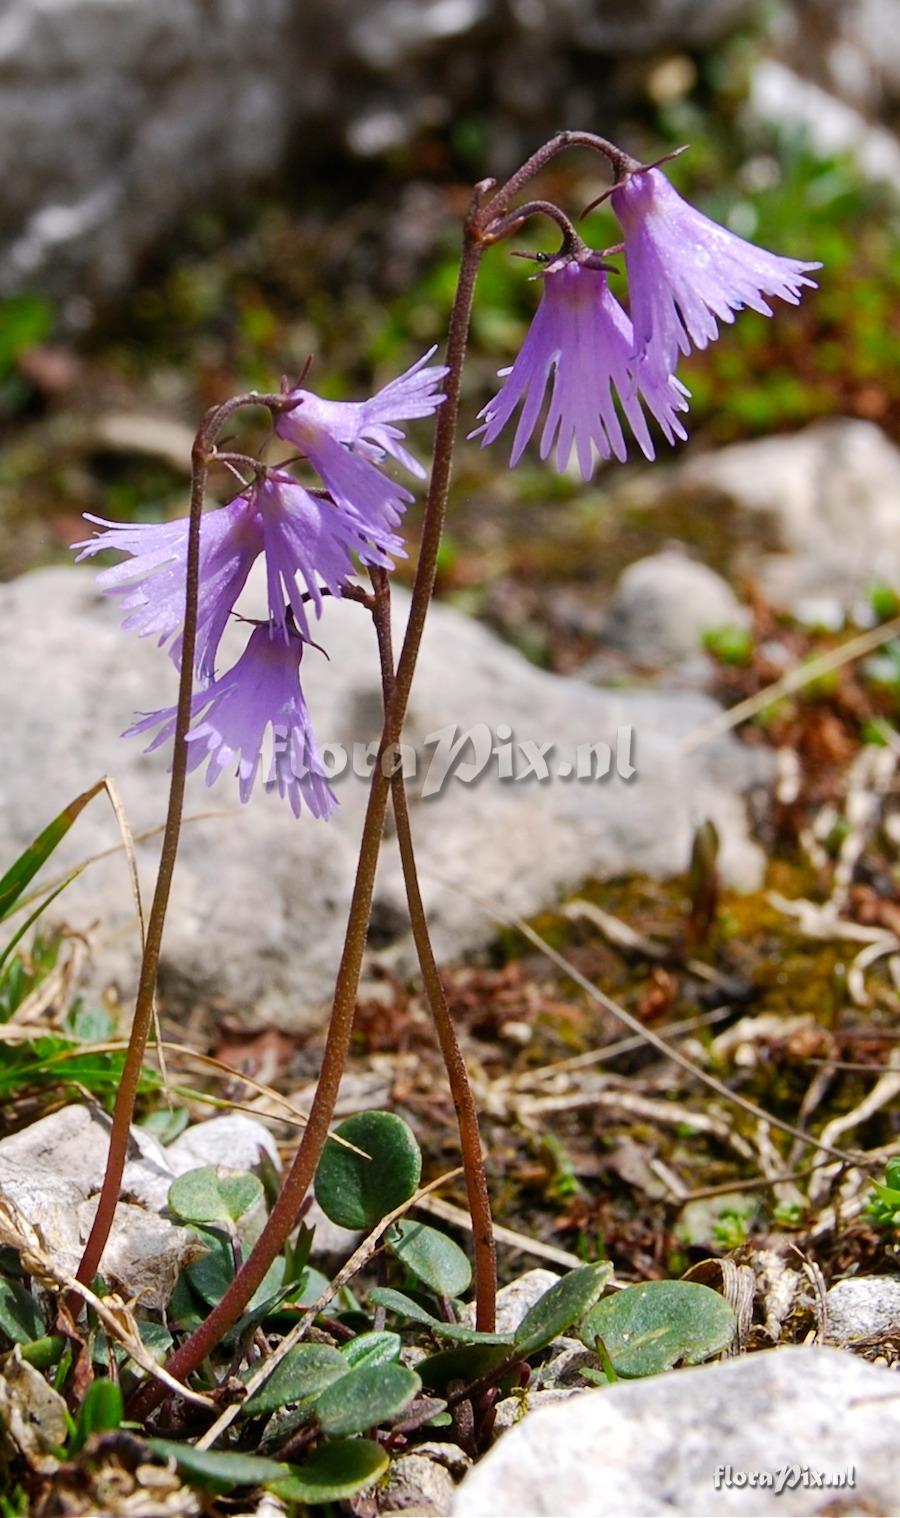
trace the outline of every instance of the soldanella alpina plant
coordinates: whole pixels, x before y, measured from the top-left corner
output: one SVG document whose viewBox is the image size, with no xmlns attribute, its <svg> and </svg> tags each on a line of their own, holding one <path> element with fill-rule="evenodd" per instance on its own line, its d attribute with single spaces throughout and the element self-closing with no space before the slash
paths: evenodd
<svg viewBox="0 0 900 1518">
<path fill-rule="evenodd" d="M 99 1270 L 119 1192 L 136 1089 L 153 1010 L 161 942 L 177 849 L 187 772 L 205 763 L 207 784 L 233 776 L 246 803 L 259 779 L 266 735 L 275 734 L 275 757 L 263 783 L 286 799 L 302 827 L 327 821 L 337 804 L 324 770 L 301 682 L 325 596 L 359 604 L 374 620 L 384 713 L 321 1071 L 299 1148 L 262 1232 L 210 1314 L 177 1346 L 166 1366 L 184 1383 L 237 1322 L 295 1228 L 326 1143 L 349 1045 L 387 806 L 393 806 L 415 944 L 456 1108 L 474 1240 L 477 1331 L 494 1331 L 496 1278 L 491 1218 L 476 1109 L 432 950 L 419 884 L 398 746 L 434 584 L 459 423 L 461 381 L 477 275 L 483 256 L 537 216 L 551 218 L 561 234 L 557 253 L 535 255 L 542 299 L 520 353 L 470 431 L 486 446 L 510 433 L 512 466 L 537 434 L 540 455 L 566 470 L 573 455 L 584 480 L 602 458 L 624 459 L 632 441 L 651 459 L 659 438 L 672 445 L 685 437 L 691 396 L 676 372 L 680 356 L 707 345 L 745 307 L 770 314 L 770 297 L 796 304 L 817 265 L 767 253 L 712 222 L 680 198 L 659 164 L 646 166 L 591 132 L 563 132 L 538 149 L 502 186 L 489 179 L 476 185 L 463 227 L 461 263 L 443 364 L 430 353 L 367 401 L 328 401 L 304 385 L 238 396 L 208 412 L 195 438 L 190 513 L 185 521 L 139 526 L 93 521 L 100 531 L 77 546 L 83 559 L 112 548 L 124 558 L 100 572 L 100 584 L 121 606 L 126 631 L 157 639 L 179 672 L 178 697 L 170 709 L 142 714 L 128 732 L 172 749 L 169 808 L 140 978 L 131 1040 L 114 1116 L 106 1178 L 78 1278 L 88 1284 Z M 622 244 L 598 251 L 585 245 L 565 211 L 549 201 L 522 199 L 527 186 L 555 155 L 574 147 L 600 154 L 612 170 L 611 205 L 622 227 Z M 415 481 L 427 473 L 406 446 L 406 424 L 434 417 L 434 441 L 408 621 L 397 658 L 391 642 L 390 574 L 404 549 L 401 521 L 414 495 L 393 477 L 396 465 Z M 297 451 L 292 460 L 275 464 L 218 445 L 226 424 L 247 407 L 267 408 L 275 435 Z M 267 602 L 250 621 L 236 610 L 252 566 L 264 558 Z M 209 470 L 228 469 L 238 486 L 229 503 L 204 512 Z M 234 618 L 247 630 L 244 651 L 230 668 L 221 668 L 221 636 Z M 628 280 L 628 310 L 614 297 L 606 276 L 623 254 Z M 133 1411 L 146 1415 L 167 1393 L 158 1382 L 146 1382 Z"/>
</svg>

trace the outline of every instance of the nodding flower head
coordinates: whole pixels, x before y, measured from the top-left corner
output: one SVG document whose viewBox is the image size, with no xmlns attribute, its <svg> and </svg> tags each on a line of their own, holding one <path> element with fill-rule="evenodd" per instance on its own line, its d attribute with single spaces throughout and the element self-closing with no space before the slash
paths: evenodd
<svg viewBox="0 0 900 1518">
<path fill-rule="evenodd" d="M 611 204 L 622 226 L 636 354 L 642 367 L 660 377 L 673 374 L 680 354 L 688 354 L 692 347 L 701 349 L 718 336 L 718 322 L 733 322 L 735 313 L 745 307 L 771 316 L 767 296 L 775 296 L 796 305 L 804 288 L 816 284 L 807 274 L 821 265 L 774 255 L 726 230 L 684 201 L 658 166 L 632 171 L 611 193 Z"/>
<path fill-rule="evenodd" d="M 310 612 L 320 616 L 325 595 L 340 597 L 358 566 L 390 570 L 405 548 L 394 530 L 412 496 L 379 467 L 390 458 L 420 477 L 425 472 L 402 445 L 406 434 L 397 423 L 431 415 L 445 399 L 438 387 L 447 370 L 429 364 L 430 353 L 371 398 L 359 403 L 328 402 L 303 389 L 287 392 L 287 404 L 278 417 L 278 433 L 294 442 L 319 476 L 325 489 L 303 485 L 285 465 L 275 468 L 236 454 L 221 455 L 222 463 L 249 470 L 250 480 L 231 501 L 200 516 L 195 670 L 207 686 L 193 694 L 187 742 L 191 770 L 207 759 L 207 784 L 233 764 L 243 802 L 249 798 L 260 768 L 264 735 L 272 728 L 276 753 L 266 786 L 276 787 L 298 816 L 303 806 L 317 817 L 327 817 L 337 803 L 321 764 L 298 674 L 304 643 L 310 641 Z M 125 558 L 99 573 L 101 589 L 120 598 L 127 628 L 156 639 L 182 667 L 190 528 L 189 519 L 159 524 L 124 524 L 88 517 L 100 532 L 74 545 L 81 560 L 111 549 Z M 217 677 L 216 661 L 223 635 L 258 557 L 265 561 L 268 617 L 255 625 L 243 654 L 229 671 Z M 145 715 L 129 733 L 155 732 L 152 749 L 174 736 L 176 707 Z"/>
<path fill-rule="evenodd" d="M 417 477 L 424 477 L 424 469 L 402 445 L 406 433 L 395 423 L 430 416 L 445 399 L 438 386 L 448 370 L 441 366 L 427 366 L 434 348 L 407 371 L 364 402 L 339 402 L 322 399 L 304 388 L 287 391 L 287 398 L 295 403 L 278 416 L 275 430 L 306 456 L 337 503 L 356 513 L 371 532 L 394 528 L 412 498 L 408 491 L 390 480 L 378 467 L 389 455 Z"/>
<path fill-rule="evenodd" d="M 519 354 L 511 368 L 501 372 L 506 379 L 501 389 L 480 413 L 482 424 L 471 436 L 481 436 L 483 446 L 493 442 L 510 421 L 520 402 L 522 409 L 513 439 L 510 465 L 516 465 L 537 425 L 549 385 L 550 401 L 540 440 L 540 456 L 545 460 L 555 447 L 557 469 L 564 470 L 574 447 L 583 480 L 590 479 L 597 457 L 624 459 L 628 448 L 616 402 L 645 456 L 653 458 L 654 449 L 644 409 L 651 413 L 669 443 L 686 435 L 677 413 L 687 409 L 686 391 L 676 379 L 635 374 L 632 323 L 609 289 L 604 269 L 581 257 L 558 258 L 544 275 L 541 302 Z"/>
<path fill-rule="evenodd" d="M 232 768 L 238 781 L 241 802 L 248 802 L 260 769 L 263 743 L 269 727 L 275 743 L 271 770 L 264 784 L 288 799 L 295 816 L 299 816 L 304 805 L 314 817 L 327 818 L 338 804 L 323 769 L 298 675 L 304 642 L 292 629 L 287 636 L 269 623 L 255 626 L 243 654 L 231 670 L 192 697 L 192 723 L 187 735 L 189 770 L 195 769 L 207 759 L 206 784 L 212 786 L 224 770 Z M 177 709 L 173 707 L 147 715 L 129 729 L 126 737 L 158 730 L 147 751 L 156 749 L 174 736 Z"/>
<path fill-rule="evenodd" d="M 185 519 L 159 524 L 119 524 L 88 515 L 85 519 L 105 530 L 75 545 L 79 561 L 110 549 L 128 555 L 124 561 L 100 571 L 98 583 L 104 592 L 118 597 L 127 615 L 122 626 L 143 636 L 155 635 L 160 646 L 168 644 L 173 659 L 179 667 L 185 607 L 189 520 Z M 203 678 L 212 678 L 220 639 L 253 565 L 263 546 L 263 528 L 258 514 L 245 496 L 239 496 L 222 508 L 204 513 L 200 525 L 200 563 L 195 670 Z"/>
<path fill-rule="evenodd" d="M 321 615 L 323 591 L 339 597 L 344 580 L 354 572 L 353 554 L 362 565 L 393 569 L 393 558 L 405 556 L 401 538 L 383 528 L 373 529 L 356 513 L 338 504 L 322 493 L 309 491 L 282 471 L 266 471 L 252 488 L 252 500 L 261 524 L 268 588 L 269 616 L 275 625 L 284 627 L 284 608 L 287 601 L 300 632 L 309 639 L 307 602 Z"/>
<path fill-rule="evenodd" d="M 339 597 L 343 581 L 355 571 L 353 556 L 363 565 L 392 569 L 394 557 L 405 555 L 401 539 L 384 528 L 371 532 L 358 514 L 332 502 L 324 493 L 310 492 L 285 472 L 262 470 L 254 484 L 223 507 L 206 512 L 201 519 L 196 670 L 200 679 L 213 679 L 219 643 L 257 556 L 265 552 L 270 618 L 283 627 L 285 602 L 289 603 L 301 633 L 309 637 L 307 602 L 320 616 L 323 591 Z M 80 560 L 111 548 L 127 555 L 126 561 L 102 570 L 97 581 L 105 592 L 118 596 L 127 614 L 123 626 L 144 636 L 155 635 L 161 645 L 168 643 L 176 665 L 180 665 L 185 599 L 189 524 L 186 519 L 164 524 L 118 524 L 88 517 L 105 531 L 75 546 Z"/>
</svg>

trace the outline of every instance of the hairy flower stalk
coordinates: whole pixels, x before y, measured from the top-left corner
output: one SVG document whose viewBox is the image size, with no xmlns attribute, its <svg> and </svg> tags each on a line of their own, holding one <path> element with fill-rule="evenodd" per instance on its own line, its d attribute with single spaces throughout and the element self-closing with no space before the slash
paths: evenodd
<svg viewBox="0 0 900 1518">
<path fill-rule="evenodd" d="M 433 1018 L 457 1118 L 466 1189 L 473 1234 L 476 1322 L 491 1332 L 495 1326 L 497 1285 L 496 1252 L 488 1187 L 476 1104 L 433 949 L 419 882 L 403 768 L 397 764 L 391 778 L 391 798 L 412 931 L 427 1001 Z M 393 695 L 395 680 L 391 617 L 390 582 L 386 573 L 375 571 L 372 575 L 374 593 L 373 617 L 378 641 L 384 702 L 387 710 Z"/>
<path fill-rule="evenodd" d="M 708 341 L 742 304 L 768 311 L 766 293 L 796 301 L 810 265 L 779 259 L 736 239 L 685 204 L 656 168 L 646 169 L 604 140 L 587 133 L 561 133 L 540 149 L 498 190 L 490 180 L 477 185 L 465 224 L 459 279 L 450 318 L 446 366 L 430 365 L 431 353 L 363 403 L 328 401 L 299 386 L 266 398 L 276 431 L 320 478 L 321 489 L 299 481 L 287 464 L 274 469 L 245 459 L 253 479 L 229 505 L 202 516 L 206 474 L 221 427 L 235 408 L 260 398 L 241 397 L 211 413 L 195 444 L 190 523 L 136 529 L 99 522 L 105 533 L 79 545 L 83 558 L 113 546 L 128 557 L 101 577 L 105 589 L 122 600 L 127 627 L 164 645 L 181 669 L 178 706 L 143 718 L 131 731 L 157 731 L 152 747 L 175 738 L 169 813 L 127 1065 L 128 1093 L 119 1092 L 103 1196 L 79 1276 L 88 1280 L 97 1268 L 114 1208 L 155 989 L 160 945 L 188 770 L 207 761 L 207 783 L 232 768 L 246 802 L 259 776 L 264 735 L 272 728 L 278 741 L 268 786 L 277 788 L 297 812 L 327 818 L 336 803 L 321 766 L 299 678 L 301 658 L 324 595 L 364 594 L 347 579 L 356 564 L 372 573 L 385 709 L 321 1069 L 302 1139 L 268 1220 L 254 1247 L 209 1317 L 173 1354 L 166 1367 L 175 1377 L 188 1378 L 237 1320 L 294 1227 L 326 1141 L 349 1048 L 387 804 L 392 793 L 414 937 L 459 1119 L 476 1250 L 476 1327 L 493 1329 L 496 1281 L 490 1213 L 475 1106 L 432 951 L 415 863 L 405 790 L 395 762 L 431 596 L 448 499 L 468 330 L 476 277 L 485 247 L 510 235 L 531 215 L 550 215 L 563 233 L 563 249 L 543 270 L 543 298 L 522 350 L 480 418 L 483 443 L 493 442 L 518 413 L 511 462 L 517 463 L 546 406 L 539 447 L 565 469 L 573 453 L 586 480 L 599 458 L 625 458 L 629 431 L 647 457 L 653 457 L 652 423 L 669 443 L 683 438 L 687 393 L 674 372 L 679 353 Z M 622 221 L 631 291 L 630 316 L 608 288 L 604 258 L 583 246 L 563 211 L 542 200 L 516 208 L 510 204 L 553 156 L 571 146 L 604 154 L 614 170 L 613 204 Z M 422 476 L 398 423 L 435 414 L 438 419 L 409 619 L 396 668 L 390 643 L 388 572 L 403 549 L 396 530 L 412 496 L 385 472 L 389 461 Z M 244 652 L 231 669 L 219 673 L 215 664 L 225 629 L 260 554 L 266 564 L 267 617 L 253 624 Z M 134 1414 L 150 1413 L 166 1393 L 147 1383 L 134 1399 Z M 204 687 L 192 690 L 195 667 Z"/>
</svg>

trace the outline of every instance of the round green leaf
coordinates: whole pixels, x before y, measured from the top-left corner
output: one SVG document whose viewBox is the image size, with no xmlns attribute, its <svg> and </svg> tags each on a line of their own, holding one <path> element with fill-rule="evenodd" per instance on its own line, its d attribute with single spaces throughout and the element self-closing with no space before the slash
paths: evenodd
<svg viewBox="0 0 900 1518">
<path fill-rule="evenodd" d="M 257 1177 L 249 1173 L 221 1175 L 216 1166 L 207 1166 L 186 1172 L 171 1184 L 168 1194 L 168 1205 L 171 1212 L 184 1222 L 196 1224 L 217 1224 L 229 1227 L 263 1197 L 263 1186 Z"/>
<path fill-rule="evenodd" d="M 145 1441 L 150 1449 L 164 1458 L 174 1460 L 182 1474 L 192 1483 L 223 1488 L 235 1486 L 254 1486 L 275 1481 L 285 1477 L 290 1468 L 285 1464 L 268 1458 L 231 1451 L 200 1450 L 191 1445 L 165 1439 L 151 1438 Z"/>
<path fill-rule="evenodd" d="M 342 1346 L 340 1352 L 351 1368 L 392 1363 L 398 1360 L 402 1344 L 400 1336 L 392 1331 L 382 1331 L 363 1333 Z"/>
<path fill-rule="evenodd" d="M 406 1294 L 389 1287 L 373 1287 L 368 1298 L 370 1305 L 380 1306 L 400 1317 L 431 1327 L 439 1322 L 431 1312 Z"/>
<path fill-rule="evenodd" d="M 220 1175 L 218 1183 L 219 1190 L 231 1221 L 236 1222 L 264 1199 L 264 1190 L 261 1180 L 249 1171 L 228 1175 Z"/>
<path fill-rule="evenodd" d="M 230 1224 L 231 1217 L 219 1190 L 217 1169 L 214 1165 L 188 1171 L 172 1182 L 168 1194 L 168 1208 L 182 1222 Z"/>
<path fill-rule="evenodd" d="M 350 1369 L 344 1356 L 330 1345 L 301 1343 L 293 1347 L 275 1368 L 268 1380 L 259 1387 L 242 1406 L 242 1414 L 250 1416 L 271 1413 L 284 1406 L 305 1401 L 316 1396 L 335 1380 L 348 1374 Z"/>
<path fill-rule="evenodd" d="M 579 1326 L 579 1337 L 591 1349 L 598 1337 L 602 1340 L 616 1373 L 626 1379 L 658 1374 L 680 1363 L 697 1364 L 726 1349 L 732 1339 L 736 1324 L 734 1312 L 722 1296 L 708 1287 L 695 1282 L 659 1281 L 631 1286 L 597 1304 Z"/>
<path fill-rule="evenodd" d="M 421 1387 L 420 1376 L 398 1364 L 364 1366 L 348 1371 L 346 1375 L 326 1388 L 316 1400 L 314 1413 L 324 1433 L 336 1436 L 358 1433 L 394 1419 L 408 1406 Z"/>
<path fill-rule="evenodd" d="M 336 1133 L 364 1153 L 358 1153 L 337 1143 L 331 1137 L 326 1143 L 315 1176 L 315 1196 L 324 1211 L 333 1222 L 353 1230 L 370 1228 L 415 1193 L 421 1174 L 421 1153 L 411 1129 L 401 1118 L 392 1113 L 376 1111 L 356 1115 L 337 1125 Z"/>
<path fill-rule="evenodd" d="M 388 1468 L 388 1455 L 380 1445 L 369 1439 L 333 1440 L 321 1445 L 302 1466 L 290 1466 L 291 1476 L 268 1484 L 271 1491 L 285 1502 L 322 1503 L 346 1499 L 379 1480 Z"/>
<path fill-rule="evenodd" d="M 386 1238 L 387 1246 L 412 1274 L 439 1296 L 458 1297 L 468 1289 L 472 1280 L 472 1270 L 468 1257 L 458 1245 L 439 1231 L 416 1221 L 400 1220 L 390 1229 Z"/>
<path fill-rule="evenodd" d="M 41 1370 L 47 1370 L 57 1365 L 67 1347 L 67 1340 L 61 1335 L 47 1335 L 22 1345 L 20 1351 L 22 1360 Z"/>
<path fill-rule="evenodd" d="M 538 1300 L 525 1316 L 515 1334 L 515 1349 L 520 1358 L 526 1359 L 551 1343 L 579 1320 L 598 1298 L 612 1270 L 608 1261 L 580 1267 L 566 1274 Z"/>
</svg>

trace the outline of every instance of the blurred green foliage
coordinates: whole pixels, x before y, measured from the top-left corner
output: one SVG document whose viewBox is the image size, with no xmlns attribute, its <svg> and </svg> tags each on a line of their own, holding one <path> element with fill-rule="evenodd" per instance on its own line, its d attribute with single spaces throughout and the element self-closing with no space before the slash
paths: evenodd
<svg viewBox="0 0 900 1518">
<path fill-rule="evenodd" d="M 737 666 L 748 666 L 752 661 L 754 650 L 754 641 L 752 632 L 747 628 L 735 625 L 725 625 L 710 629 L 703 635 L 703 646 L 715 658 L 726 664 Z"/>
<path fill-rule="evenodd" d="M 900 1160 L 893 1158 L 885 1164 L 884 1182 L 873 1181 L 867 1205 L 867 1213 L 877 1226 L 887 1232 L 896 1233 L 900 1228 Z"/>
<path fill-rule="evenodd" d="M 25 293 L 0 302 L 0 418 L 14 414 L 26 404 L 31 394 L 31 384 L 17 366 L 19 358 L 30 350 L 46 342 L 51 332 L 54 319 L 53 307 L 44 295 Z"/>
<path fill-rule="evenodd" d="M 20 354 L 32 347 L 45 341 L 51 330 L 53 319 L 52 307 L 46 298 L 36 294 L 25 294 L 0 302 L 0 383 L 6 383 Z"/>
</svg>

